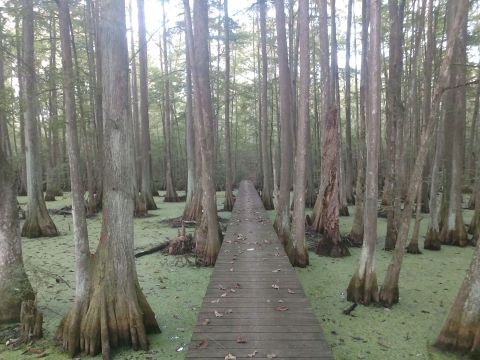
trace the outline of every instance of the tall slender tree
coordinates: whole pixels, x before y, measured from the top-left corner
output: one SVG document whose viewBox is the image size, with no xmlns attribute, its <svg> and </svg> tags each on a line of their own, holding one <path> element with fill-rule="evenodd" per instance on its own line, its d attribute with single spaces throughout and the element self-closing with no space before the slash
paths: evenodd
<svg viewBox="0 0 480 360">
<path fill-rule="evenodd" d="M 36 82 L 34 48 L 34 12 L 32 0 L 23 0 L 23 19 L 22 23 L 23 39 L 23 59 L 22 63 L 23 96 L 25 128 L 26 159 L 27 177 L 28 209 L 27 216 L 22 229 L 22 235 L 31 238 L 46 236 L 57 236 L 58 232 L 56 227 L 47 210 L 43 195 L 41 176 L 38 127 L 36 109 Z"/>
<path fill-rule="evenodd" d="M 286 251 L 292 265 L 297 266 L 304 267 L 309 264 L 308 253 L 305 242 L 305 205 L 307 153 L 307 128 L 309 125 L 309 93 L 310 71 L 309 36 L 309 7 L 308 0 L 299 0 L 298 16 L 300 71 L 297 134 L 295 164 L 295 170 L 296 174 L 294 182 L 294 205 L 292 229 L 292 234 L 286 246 Z"/>
<path fill-rule="evenodd" d="M 164 88 L 165 104 L 164 108 L 165 130 L 164 136 L 165 140 L 165 177 L 166 187 L 165 202 L 177 202 L 179 199 L 175 189 L 172 167 L 172 146 L 171 142 L 172 138 L 171 129 L 171 117 L 172 109 L 170 89 L 170 78 L 169 65 L 168 52 L 167 31 L 166 24 L 165 1 L 162 2 L 163 25 L 163 49 L 164 77 Z"/>
<path fill-rule="evenodd" d="M 260 38 L 261 56 L 261 121 L 260 129 L 261 133 L 261 153 L 263 170 L 262 171 L 263 176 L 262 189 L 262 201 L 265 209 L 270 210 L 274 208 L 273 200 L 272 177 L 271 163 L 269 154 L 268 137 L 268 69 L 267 46 L 266 12 L 266 0 L 261 0 L 259 3 Z"/>
<path fill-rule="evenodd" d="M 214 175 L 215 171 L 214 161 L 215 157 L 214 134 L 214 128 L 211 93 L 210 87 L 208 39 L 209 34 L 208 25 L 208 0 L 194 0 L 194 40 L 193 42 L 195 51 L 190 53 L 194 66 L 194 79 L 195 89 L 197 93 L 197 103 L 199 107 L 199 118 L 200 142 L 202 170 L 203 210 L 202 216 L 195 232 L 196 248 L 197 258 L 200 263 L 207 266 L 214 265 L 220 248 L 221 234 L 218 222 L 216 199 L 216 192 Z"/>
<path fill-rule="evenodd" d="M 225 59 L 224 104 L 225 128 L 225 200 L 224 209 L 228 211 L 232 210 L 234 205 L 233 188 L 232 160 L 231 151 L 231 141 L 230 118 L 230 39 L 230 20 L 228 14 L 228 0 L 224 0 L 223 6 L 224 8 L 224 27 Z"/>
<path fill-rule="evenodd" d="M 274 225 L 274 227 L 280 239 L 285 245 L 290 234 L 290 191 L 292 183 L 291 177 L 292 159 L 291 105 L 291 83 L 286 36 L 285 17 L 285 7 L 284 0 L 275 0 L 276 25 L 277 37 L 277 52 L 279 68 L 280 116 L 281 127 L 280 131 L 281 135 L 281 155 L 280 184 L 278 204 Z"/>
<path fill-rule="evenodd" d="M 369 85 L 368 116 L 366 123 L 366 179 L 365 202 L 364 236 L 361 256 L 358 270 L 354 273 L 347 290 L 347 299 L 354 302 L 358 302 L 367 305 L 378 300 L 378 289 L 375 268 L 375 250 L 377 239 L 377 214 L 378 192 L 378 168 L 380 148 L 381 86 L 381 64 L 380 60 L 381 52 L 381 27 L 380 0 L 370 0 L 369 6 L 370 16 L 370 36 L 368 56 L 369 75 L 368 80 Z"/>
<path fill-rule="evenodd" d="M 139 48 L 139 68 L 140 76 L 139 80 L 140 94 L 140 109 L 142 144 L 142 175 L 141 192 L 144 197 L 148 211 L 157 209 L 152 193 L 153 187 L 151 168 L 151 151 L 149 117 L 148 100 L 148 89 L 147 72 L 148 68 L 147 61 L 147 45 L 145 21 L 144 0 L 137 0 Z"/>
<path fill-rule="evenodd" d="M 317 254 L 326 256 L 341 257 L 350 255 L 349 251 L 341 239 L 339 229 L 339 221 L 340 201 L 339 197 L 338 154 L 340 148 L 339 141 L 339 121 L 337 104 L 335 100 L 335 80 L 329 64 L 329 47 L 327 21 L 327 0 L 318 0 L 320 26 L 319 30 L 320 44 L 321 85 L 324 92 L 323 128 L 322 155 L 321 171 L 322 175 L 320 184 L 320 188 L 314 210 L 314 215 L 313 228 L 318 232 L 322 233 L 320 240 L 317 247 Z"/>
</svg>

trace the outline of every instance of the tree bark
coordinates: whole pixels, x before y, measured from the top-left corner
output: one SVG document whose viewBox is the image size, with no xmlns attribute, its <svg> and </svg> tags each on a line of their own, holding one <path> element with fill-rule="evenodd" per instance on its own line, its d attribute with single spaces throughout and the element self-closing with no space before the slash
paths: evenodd
<svg viewBox="0 0 480 360">
<path fill-rule="evenodd" d="M 480 322 L 478 314 L 480 313 L 480 304 L 478 290 L 480 286 L 480 242 L 477 242 L 475 253 L 466 276 L 462 284 L 441 331 L 435 343 L 436 347 L 447 350 L 469 355 L 472 359 L 480 357 Z"/>
<path fill-rule="evenodd" d="M 22 232 L 22 236 L 33 238 L 44 236 L 58 236 L 58 231 L 47 210 L 43 195 L 41 176 L 39 144 L 36 113 L 36 82 L 34 48 L 34 13 L 32 0 L 23 0 L 23 54 L 22 79 L 24 83 L 23 88 L 24 90 L 23 95 L 25 127 L 26 160 L 27 178 L 28 208 L 27 217 L 23 225 Z"/>
<path fill-rule="evenodd" d="M 34 295 L 33 290 L 25 272 L 22 257 L 22 246 L 21 239 L 19 235 L 19 227 L 17 203 L 17 191 L 16 174 L 9 161 L 4 150 L 5 145 L 2 141 L 0 148 L 0 167 L 2 170 L 0 173 L 0 205 L 0 297 L 2 300 L 0 303 L 0 324 L 18 322 L 20 318 L 21 303 L 25 300 L 34 299 Z"/>
</svg>

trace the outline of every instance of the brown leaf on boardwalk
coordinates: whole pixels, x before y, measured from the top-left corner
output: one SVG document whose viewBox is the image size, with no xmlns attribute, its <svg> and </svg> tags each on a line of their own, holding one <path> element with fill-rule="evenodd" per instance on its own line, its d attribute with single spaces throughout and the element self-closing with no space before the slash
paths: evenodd
<svg viewBox="0 0 480 360">
<path fill-rule="evenodd" d="M 237 292 L 236 291 L 236 290 L 232 288 L 232 289 L 229 290 L 233 293 Z"/>
<path fill-rule="evenodd" d="M 223 285 L 219 284 L 218 287 L 220 290 L 226 290 L 226 289 Z"/>
<path fill-rule="evenodd" d="M 235 283 L 234 288 L 238 289 L 242 287 L 241 286 L 239 283 Z"/>
<path fill-rule="evenodd" d="M 204 349 L 208 347 L 208 339 L 203 339 L 198 343 L 197 348 L 200 349 Z"/>
<path fill-rule="evenodd" d="M 227 295 L 227 293 L 223 293 L 222 295 L 221 293 L 221 297 L 226 297 Z"/>
<path fill-rule="evenodd" d="M 295 291 L 291 290 L 292 289 L 287 289 L 288 293 L 291 294 L 295 294 Z"/>
<path fill-rule="evenodd" d="M 271 287 L 274 289 L 278 289 L 276 290 L 280 289 L 279 285 L 275 284 L 271 284 L 273 285 Z"/>
<path fill-rule="evenodd" d="M 253 358 L 257 356 L 255 355 L 259 352 L 256 350 L 254 350 L 253 353 L 249 353 L 248 356 L 249 358 Z"/>
<path fill-rule="evenodd" d="M 236 340 L 236 342 L 242 344 L 247 343 L 247 341 L 246 337 L 242 336 L 238 336 Z"/>
<path fill-rule="evenodd" d="M 277 355 L 273 353 L 271 354 L 267 354 L 267 358 L 270 359 L 277 358 Z"/>
<path fill-rule="evenodd" d="M 227 360 L 235 360 L 237 359 L 236 356 L 235 356 L 230 353 L 226 355 L 224 359 Z"/>
<path fill-rule="evenodd" d="M 214 310 L 215 317 L 223 317 L 223 314 L 219 312 L 216 310 Z"/>
<path fill-rule="evenodd" d="M 228 314 L 229 314 L 233 313 L 233 310 L 231 309 L 227 309 L 225 313 Z"/>
<path fill-rule="evenodd" d="M 210 322 L 210 320 L 209 319 L 205 319 L 201 321 L 201 325 L 205 326 L 209 324 Z"/>
<path fill-rule="evenodd" d="M 275 310 L 278 311 L 287 311 L 288 309 L 288 307 L 284 305 L 280 305 L 276 307 Z"/>
</svg>

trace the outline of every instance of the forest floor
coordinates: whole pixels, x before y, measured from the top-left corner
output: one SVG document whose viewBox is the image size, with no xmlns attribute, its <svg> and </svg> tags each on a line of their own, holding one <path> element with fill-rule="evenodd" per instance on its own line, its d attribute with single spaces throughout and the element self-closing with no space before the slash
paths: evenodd
<svg viewBox="0 0 480 360">
<path fill-rule="evenodd" d="M 357 267 L 360 249 L 354 248 L 350 249 L 352 256 L 340 259 L 319 257 L 310 251 L 310 267 L 296 271 L 336 358 L 343 360 L 366 359 L 370 360 L 421 359 L 455 359 L 456 357 L 435 351 L 431 346 L 439 332 L 468 267 L 473 253 L 473 247 L 461 248 L 443 246 L 440 252 L 425 251 L 420 255 L 406 255 L 400 281 L 400 303 L 391 309 L 358 306 L 350 315 L 343 315 L 341 311 L 349 305 L 345 297 L 345 291 L 351 276 Z M 196 321 L 198 312 L 212 272 L 211 268 L 196 268 L 183 256 L 177 257 L 156 253 L 137 259 L 137 270 L 141 286 L 156 315 L 162 330 L 162 334 L 150 336 L 150 352 L 133 352 L 129 348 L 115 352 L 115 359 L 183 359 Z M 9 329 L 0 329 L 0 360 L 24 359 L 39 357 L 50 359 L 68 359 L 67 355 L 60 352 L 54 341 L 55 331 L 63 315 L 72 304 L 74 291 L 74 260 L 71 216 L 54 215 L 53 218 L 62 236 L 54 238 L 23 239 L 24 262 L 30 279 L 38 294 L 39 307 L 44 314 L 44 331 L 45 339 L 32 345 L 33 351 L 28 352 L 25 347 L 14 350 L 4 347 Z M 177 229 L 170 227 L 164 220 L 179 217 L 183 211 L 184 203 L 164 203 L 162 197 L 157 197 L 156 202 L 159 209 L 151 212 L 149 217 L 135 220 L 135 251 L 147 249 L 177 235 Z M 100 231 L 101 217 L 97 216 L 87 220 L 92 250 L 96 247 Z M 379 249 L 376 258 L 378 282 L 382 282 L 391 254 Z M 46 205 L 50 208 L 60 208 L 70 204 L 69 193 Z M 349 233 L 353 218 L 353 208 L 349 208 L 352 216 L 341 218 L 340 227 L 342 233 Z M 378 238 L 378 248 L 382 248 L 386 225 L 385 219 L 379 219 Z M 421 227 L 421 249 L 428 222 L 426 218 Z M 219 210 L 223 208 L 223 191 L 217 195 Z M 468 225 L 473 212 L 465 211 L 464 218 Z M 226 219 L 230 218 L 230 213 L 219 211 L 219 217 Z M 26 198 L 19 197 L 20 204 L 26 204 Z M 274 211 L 268 213 L 273 221 Z"/>
</svg>

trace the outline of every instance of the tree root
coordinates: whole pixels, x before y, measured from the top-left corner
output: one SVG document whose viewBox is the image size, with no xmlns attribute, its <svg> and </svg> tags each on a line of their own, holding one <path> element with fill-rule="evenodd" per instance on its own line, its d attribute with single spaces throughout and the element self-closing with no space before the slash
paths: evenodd
<svg viewBox="0 0 480 360">
<path fill-rule="evenodd" d="M 92 356 L 102 353 L 104 359 L 111 359 L 111 350 L 124 345 L 129 345 L 135 350 L 148 350 L 147 334 L 160 332 L 155 316 L 138 285 L 133 289 L 118 287 L 114 293 L 102 287 L 92 287 L 91 295 L 88 303 L 76 303 L 63 319 L 57 331 L 57 338 L 61 343 L 64 350 L 69 353 L 72 357 L 79 353 L 83 353 Z"/>
<path fill-rule="evenodd" d="M 339 235 L 334 237 L 326 232 L 321 235 L 319 243 L 318 242 L 316 253 L 322 256 L 327 256 L 336 258 L 341 257 L 350 256 L 350 253 L 347 247 L 341 239 Z"/>
<path fill-rule="evenodd" d="M 429 228 L 426 235 L 424 243 L 424 249 L 437 251 L 441 249 L 441 244 L 439 234 L 440 233 L 431 227 L 429 227 Z"/>
<path fill-rule="evenodd" d="M 364 305 L 368 305 L 372 303 L 377 303 L 379 299 L 377 280 L 375 272 L 368 276 L 365 272 L 363 278 L 360 278 L 357 270 L 352 277 L 350 281 L 349 285 L 347 289 L 347 300 L 356 303 L 360 303 Z"/>
</svg>

